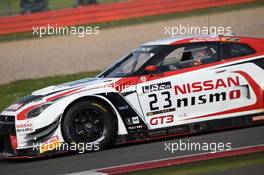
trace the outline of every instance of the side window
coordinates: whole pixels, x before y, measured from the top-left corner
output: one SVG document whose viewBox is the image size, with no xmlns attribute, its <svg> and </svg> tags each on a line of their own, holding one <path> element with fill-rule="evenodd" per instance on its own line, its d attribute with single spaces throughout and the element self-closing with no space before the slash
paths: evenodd
<svg viewBox="0 0 264 175">
<path fill-rule="evenodd" d="M 157 64 L 157 65 L 159 72 L 161 72 L 173 70 L 178 69 L 177 65 L 181 60 L 183 56 L 185 47 L 181 47 L 177 48 L 170 53 L 163 59 Z"/>
<path fill-rule="evenodd" d="M 153 53 L 142 53 L 138 55 L 138 57 L 134 63 L 135 69 L 134 67 L 134 71 L 138 70 L 141 66 L 142 68 L 142 65 L 146 63 L 146 61 L 148 61 L 150 57 L 151 57 L 155 54 Z"/>
<path fill-rule="evenodd" d="M 198 43 L 192 44 L 189 44 L 179 47 L 176 48 L 166 56 L 157 64 L 158 70 L 159 72 L 170 71 L 178 69 L 188 68 L 189 67 L 198 66 L 204 64 L 206 64 L 217 61 L 219 57 L 218 48 L 218 44 L 214 43 L 202 43 L 196 44 Z"/>
<path fill-rule="evenodd" d="M 126 63 L 125 65 L 121 66 L 120 67 L 120 71 L 123 73 L 127 74 L 131 72 L 133 68 L 133 65 L 135 61 L 134 59 L 129 59 Z"/>
<path fill-rule="evenodd" d="M 255 52 L 255 50 L 254 50 L 249 46 L 247 44 L 237 43 L 222 43 L 222 55 L 223 59 L 235 58 L 236 57 L 244 56 L 252 54 L 256 53 Z"/>
</svg>

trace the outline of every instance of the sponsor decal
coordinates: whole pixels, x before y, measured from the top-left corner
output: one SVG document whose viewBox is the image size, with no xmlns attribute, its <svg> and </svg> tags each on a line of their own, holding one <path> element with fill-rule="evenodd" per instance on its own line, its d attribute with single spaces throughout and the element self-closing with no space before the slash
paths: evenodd
<svg viewBox="0 0 264 175">
<path fill-rule="evenodd" d="M 164 116 L 154 117 L 150 119 L 150 124 L 153 125 L 157 125 L 164 124 L 173 123 L 174 121 L 174 116 L 172 115 L 168 115 Z"/>
<path fill-rule="evenodd" d="M 136 117 L 132 117 L 132 123 L 135 124 L 139 124 L 140 123 L 139 118 L 137 115 Z"/>
<path fill-rule="evenodd" d="M 146 125 L 137 125 L 133 126 L 129 126 L 128 129 L 129 130 L 131 130 L 142 129 L 146 127 Z"/>
<path fill-rule="evenodd" d="M 148 116 L 150 116 L 164 113 L 172 112 L 176 110 L 175 108 L 169 108 L 171 109 L 166 109 L 152 112 L 148 112 L 147 115 Z"/>
<path fill-rule="evenodd" d="M 169 89 L 170 89 L 172 88 L 171 83 L 172 82 L 162 82 L 164 83 L 159 83 L 146 86 L 143 86 L 142 89 L 143 93 L 148 93 L 158 91 Z"/>
<path fill-rule="evenodd" d="M 33 126 L 33 124 L 31 123 L 20 123 L 22 124 L 17 124 L 16 127 L 16 132 L 19 133 L 26 133 L 33 132 L 34 131 Z"/>
<path fill-rule="evenodd" d="M 58 136 L 54 136 L 52 137 L 45 142 L 40 144 L 40 150 L 39 148 L 40 153 L 43 153 L 48 151 L 53 150 L 60 146 L 61 142 L 60 144 L 59 138 Z"/>
<path fill-rule="evenodd" d="M 128 118 L 126 120 L 127 125 L 131 125 L 140 124 L 140 121 L 138 116 L 134 116 L 136 117 Z"/>
<path fill-rule="evenodd" d="M 219 37 L 209 36 L 203 36 L 199 37 L 196 37 L 189 41 L 192 42 L 196 42 L 211 41 L 220 41 L 220 38 Z"/>
<path fill-rule="evenodd" d="M 260 116 L 256 116 L 252 118 L 253 123 L 254 122 L 256 121 L 260 121 L 264 120 L 264 115 Z"/>
<path fill-rule="evenodd" d="M 129 108 L 129 106 L 127 105 L 125 106 L 119 106 L 119 110 L 128 110 Z"/>
<path fill-rule="evenodd" d="M 133 125 L 132 118 L 127 118 L 126 121 L 127 125 Z"/>
<path fill-rule="evenodd" d="M 229 92 L 222 92 L 218 93 L 208 94 L 197 96 L 193 96 L 182 98 L 180 98 L 176 99 L 177 103 L 177 108 L 185 107 L 190 106 L 200 105 L 204 104 L 217 102 L 231 100 L 239 99 L 241 96 L 241 91 L 239 90 L 233 90 Z"/>
<path fill-rule="evenodd" d="M 208 80 L 207 81 L 199 82 L 188 83 L 181 85 L 176 85 L 174 86 L 175 92 L 176 95 L 183 94 L 187 94 L 192 93 L 199 92 L 203 91 L 216 90 L 220 88 L 226 88 L 235 86 L 236 87 L 240 85 L 240 81 L 238 76 L 234 77 L 236 78 L 230 77 L 225 78 L 227 79 Z"/>
<path fill-rule="evenodd" d="M 229 89 L 227 88 L 234 87 L 239 87 L 240 85 L 240 81 L 238 76 L 234 77 L 236 78 L 230 77 L 225 78 L 227 79 L 208 80 L 203 82 L 198 82 L 188 83 L 181 85 L 175 85 L 174 88 L 176 96 L 183 94 L 183 95 L 188 94 L 199 92 L 204 92 L 212 90 L 218 90 L 222 88 Z M 207 93 L 203 95 L 195 96 L 190 96 L 183 98 L 178 98 L 176 99 L 177 103 L 177 108 L 191 106 L 222 101 L 239 99 L 241 96 L 241 92 L 238 88 L 237 90 L 232 90 L 228 92 L 226 91 L 214 93 Z"/>
</svg>

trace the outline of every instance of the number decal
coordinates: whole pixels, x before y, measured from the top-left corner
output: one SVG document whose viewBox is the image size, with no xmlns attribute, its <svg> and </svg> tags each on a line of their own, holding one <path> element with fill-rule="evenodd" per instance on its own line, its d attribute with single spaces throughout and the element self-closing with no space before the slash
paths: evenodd
<svg viewBox="0 0 264 175">
<path fill-rule="evenodd" d="M 170 100 L 171 96 L 170 98 L 170 93 L 167 91 L 160 93 L 163 95 L 167 95 L 167 98 L 166 96 L 165 101 L 168 103 L 162 107 L 166 108 L 170 108 L 172 105 L 171 98 Z"/>
<path fill-rule="evenodd" d="M 156 99 L 158 99 L 156 94 L 149 94 L 148 96 L 149 98 L 153 98 L 153 100 L 151 100 L 149 104 L 150 106 L 150 110 L 152 111 L 159 110 L 159 107 L 154 105 L 156 104 L 158 100 Z M 172 105 L 170 93 L 167 91 L 161 93 L 162 96 L 166 96 L 165 100 L 166 104 L 162 106 L 164 107 L 162 108 L 170 108 Z"/>
<path fill-rule="evenodd" d="M 154 97 L 154 99 L 152 102 L 151 100 L 149 104 L 150 106 L 150 110 L 152 111 L 157 110 L 160 108 L 158 107 L 154 107 L 154 104 L 158 103 L 157 102 L 157 95 L 155 94 L 149 94 L 148 97 L 152 98 L 150 97 Z"/>
</svg>

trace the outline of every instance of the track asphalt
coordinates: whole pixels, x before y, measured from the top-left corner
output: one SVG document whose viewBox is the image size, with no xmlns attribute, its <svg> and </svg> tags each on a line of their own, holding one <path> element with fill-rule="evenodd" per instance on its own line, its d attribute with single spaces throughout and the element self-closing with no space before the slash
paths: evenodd
<svg viewBox="0 0 264 175">
<path fill-rule="evenodd" d="M 257 127 L 246 128 L 221 132 L 178 138 L 174 138 L 156 141 L 147 142 L 136 144 L 131 144 L 118 146 L 105 150 L 97 152 L 74 155 L 65 155 L 49 157 L 44 159 L 23 160 L 15 161 L 0 160 L 0 166 L 1 174 L 19 175 L 32 174 L 44 175 L 55 174 L 63 174 L 84 171 L 95 169 L 134 163 L 147 161 L 181 156 L 195 154 L 203 151 L 176 151 L 172 154 L 168 149 L 165 152 L 165 144 L 174 143 L 180 144 L 180 139 L 182 143 L 223 143 L 231 143 L 232 148 L 246 147 L 248 146 L 264 144 L 264 136 L 263 134 L 264 126 L 255 126 Z"/>
</svg>

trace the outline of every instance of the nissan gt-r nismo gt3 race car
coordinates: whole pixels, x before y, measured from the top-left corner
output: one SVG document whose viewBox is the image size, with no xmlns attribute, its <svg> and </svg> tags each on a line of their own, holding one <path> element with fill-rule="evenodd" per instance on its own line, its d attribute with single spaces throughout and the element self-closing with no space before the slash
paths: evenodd
<svg viewBox="0 0 264 175">
<path fill-rule="evenodd" d="M 89 78 L 55 86 L 51 86 L 34 92 L 30 95 L 19 100 L 3 111 L 0 116 L 0 147 L 1 155 L 5 157 L 30 157 L 54 154 L 71 150 L 75 146 L 80 149 L 79 144 L 83 143 L 81 147 L 90 150 L 96 150 L 104 148 L 110 145 L 193 133 L 259 124 L 264 123 L 264 39 L 234 36 L 207 36 L 187 36 L 149 42 L 136 49 L 101 73 L 95 78 Z M 68 144 L 72 147 L 64 147 Z"/>
</svg>

